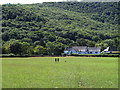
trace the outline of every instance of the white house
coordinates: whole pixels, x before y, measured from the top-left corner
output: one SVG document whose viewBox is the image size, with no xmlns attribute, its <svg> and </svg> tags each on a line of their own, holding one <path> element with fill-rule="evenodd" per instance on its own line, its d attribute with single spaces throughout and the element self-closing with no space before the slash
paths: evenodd
<svg viewBox="0 0 120 90">
<path fill-rule="evenodd" d="M 102 51 L 102 53 L 106 53 L 119 54 L 120 52 L 120 51 L 117 50 L 117 47 L 108 47 Z"/>
<path fill-rule="evenodd" d="M 100 54 L 101 52 L 100 53 L 100 48 L 98 47 L 88 47 L 88 54 Z"/>
<path fill-rule="evenodd" d="M 88 51 L 87 46 L 74 46 L 74 48 L 73 46 L 71 50 L 73 54 L 87 54 L 87 49 Z"/>
<path fill-rule="evenodd" d="M 71 54 L 100 54 L 101 52 L 100 53 L 100 48 L 98 47 L 94 47 L 80 46 L 73 46 L 72 48 L 68 48 L 67 50 L 67 47 L 64 51 L 64 53 L 69 55 L 69 54 L 73 53 Z"/>
</svg>

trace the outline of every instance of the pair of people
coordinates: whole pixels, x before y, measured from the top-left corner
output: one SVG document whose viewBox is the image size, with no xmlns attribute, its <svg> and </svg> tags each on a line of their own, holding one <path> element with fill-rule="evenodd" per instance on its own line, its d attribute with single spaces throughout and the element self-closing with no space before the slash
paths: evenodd
<svg viewBox="0 0 120 90">
<path fill-rule="evenodd" d="M 59 58 L 55 58 L 55 62 L 59 62 Z"/>
</svg>

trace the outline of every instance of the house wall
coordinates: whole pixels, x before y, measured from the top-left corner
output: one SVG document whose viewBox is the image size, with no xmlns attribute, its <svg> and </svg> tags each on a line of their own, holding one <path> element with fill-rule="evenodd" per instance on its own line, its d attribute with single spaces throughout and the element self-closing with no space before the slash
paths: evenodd
<svg viewBox="0 0 120 90">
<path fill-rule="evenodd" d="M 85 54 L 87 52 L 79 52 L 79 54 Z"/>
<path fill-rule="evenodd" d="M 70 53 L 71 55 L 71 51 L 65 50 L 64 53 L 69 55 Z"/>
<path fill-rule="evenodd" d="M 65 50 L 64 53 L 70 55 L 72 51 L 73 54 L 100 54 L 102 52 L 88 52 L 88 50 L 87 48 L 85 52 L 80 52 L 73 50 L 75 49 L 70 48 L 69 50 Z"/>
<path fill-rule="evenodd" d="M 85 54 L 89 54 L 89 52 L 85 52 Z"/>
<path fill-rule="evenodd" d="M 112 51 L 102 51 L 105 53 L 110 53 Z"/>
<path fill-rule="evenodd" d="M 70 51 L 65 50 L 64 53 L 66 54 Z"/>
<path fill-rule="evenodd" d="M 102 52 L 97 52 L 97 54 L 100 54 Z"/>
<path fill-rule="evenodd" d="M 89 52 L 79 52 L 78 50 L 78 52 L 73 49 L 71 49 L 72 53 L 75 54 L 87 54 Z"/>
<path fill-rule="evenodd" d="M 85 52 L 79 52 L 79 54 L 88 54 L 88 48 L 86 48 Z"/>
<path fill-rule="evenodd" d="M 100 52 L 88 52 L 88 54 L 100 54 Z"/>
<path fill-rule="evenodd" d="M 80 52 L 78 52 L 73 49 L 71 49 L 71 50 L 73 54 L 78 54 Z"/>
</svg>

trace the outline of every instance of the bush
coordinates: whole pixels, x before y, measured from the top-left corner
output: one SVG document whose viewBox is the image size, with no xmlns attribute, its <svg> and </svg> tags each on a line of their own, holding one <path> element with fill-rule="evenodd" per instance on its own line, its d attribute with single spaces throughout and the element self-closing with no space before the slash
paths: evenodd
<svg viewBox="0 0 120 90">
<path fill-rule="evenodd" d="M 70 56 L 79 56 L 92 57 L 119 57 L 119 54 L 109 54 L 103 53 L 105 54 L 101 53 L 103 54 L 73 54 Z"/>
<path fill-rule="evenodd" d="M 12 53 L 11 53 L 9 54 L 2 54 L 2 57 L 11 57 L 16 55 Z"/>
</svg>

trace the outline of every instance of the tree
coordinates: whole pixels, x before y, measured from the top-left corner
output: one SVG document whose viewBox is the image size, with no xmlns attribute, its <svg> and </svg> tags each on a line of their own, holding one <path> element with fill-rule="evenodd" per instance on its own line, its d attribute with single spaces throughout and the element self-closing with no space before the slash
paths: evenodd
<svg viewBox="0 0 120 90">
<path fill-rule="evenodd" d="M 2 47 L 2 49 L 4 54 L 9 54 L 11 52 L 10 47 L 10 41 L 6 42 Z"/>
<path fill-rule="evenodd" d="M 3 45 L 3 52 L 6 53 L 13 53 L 21 55 L 26 54 L 34 54 L 34 49 L 39 47 L 36 46 L 39 45 L 41 46 L 47 50 L 47 54 L 52 55 L 57 55 L 61 53 L 65 49 L 62 47 L 77 46 L 75 45 L 83 46 L 87 46 L 91 47 L 96 45 L 102 47 L 102 49 L 106 48 L 108 46 L 115 46 L 119 48 L 119 41 L 117 38 L 119 37 L 118 28 L 118 23 L 117 25 L 118 18 L 117 16 L 119 11 L 117 3 L 84 3 L 80 2 L 74 3 L 76 2 L 51 3 L 47 2 L 49 3 L 37 4 L 26 5 L 12 4 L 6 4 L 2 5 L 2 28 L 0 28 L 2 31 L 2 39 L 5 43 Z M 41 53 L 36 49 L 35 53 Z M 48 7 L 47 9 L 45 8 Z"/>
<path fill-rule="evenodd" d="M 86 45 L 89 47 L 94 47 L 95 46 L 95 42 L 93 41 L 88 40 Z"/>
<path fill-rule="evenodd" d="M 108 46 L 114 46 L 114 40 L 110 39 L 107 39 L 101 42 L 108 44 Z"/>
<path fill-rule="evenodd" d="M 16 54 L 14 55 L 19 55 L 24 56 L 25 54 L 29 54 L 29 52 L 30 44 L 26 42 L 21 42 L 17 40 L 15 41 L 13 41 L 10 45 L 10 52 Z"/>
<path fill-rule="evenodd" d="M 28 38 L 25 38 L 21 39 L 21 42 L 26 42 L 31 44 L 32 43 L 32 39 Z"/>
<path fill-rule="evenodd" d="M 79 38 L 81 39 L 77 39 L 76 41 L 79 45 L 80 46 L 86 46 L 87 44 L 87 40 L 83 38 Z"/>
<path fill-rule="evenodd" d="M 101 39 L 97 36 L 93 36 L 92 39 L 92 40 L 96 42 L 100 40 Z"/>
<path fill-rule="evenodd" d="M 69 47 L 75 46 L 78 46 L 79 44 L 75 42 L 71 43 L 70 42 Z"/>
<path fill-rule="evenodd" d="M 54 54 L 57 55 L 62 55 L 60 54 L 64 52 L 62 51 L 66 48 L 65 47 L 62 43 L 56 42 L 54 42 Z"/>
<path fill-rule="evenodd" d="M 45 47 L 45 44 L 42 38 L 40 41 L 36 41 L 34 42 L 34 46 L 40 45 L 44 47 Z"/>
<path fill-rule="evenodd" d="M 46 50 L 43 46 L 37 45 L 34 49 L 34 53 L 38 55 L 42 55 L 46 54 Z"/>
<path fill-rule="evenodd" d="M 5 47 L 2 46 L 2 54 L 6 54 L 7 52 L 5 48 Z"/>
<path fill-rule="evenodd" d="M 48 37 L 48 40 L 52 42 L 55 41 L 56 37 L 50 34 Z"/>
<path fill-rule="evenodd" d="M 102 51 L 108 47 L 108 44 L 107 43 L 99 42 L 101 43 L 96 43 L 95 46 L 97 47 L 101 47 L 101 51 Z"/>
<path fill-rule="evenodd" d="M 30 44 L 26 42 L 22 42 L 21 45 L 22 43 L 22 55 L 29 54 L 30 54 Z"/>
<path fill-rule="evenodd" d="M 22 47 L 22 43 L 18 41 L 14 41 L 16 42 L 12 42 L 10 45 L 10 49 L 11 53 L 14 53 L 16 55 L 22 55 L 23 50 Z"/>
<path fill-rule="evenodd" d="M 48 42 L 47 41 L 46 46 L 48 53 L 48 55 L 54 55 L 55 47 L 53 42 Z"/>
</svg>

